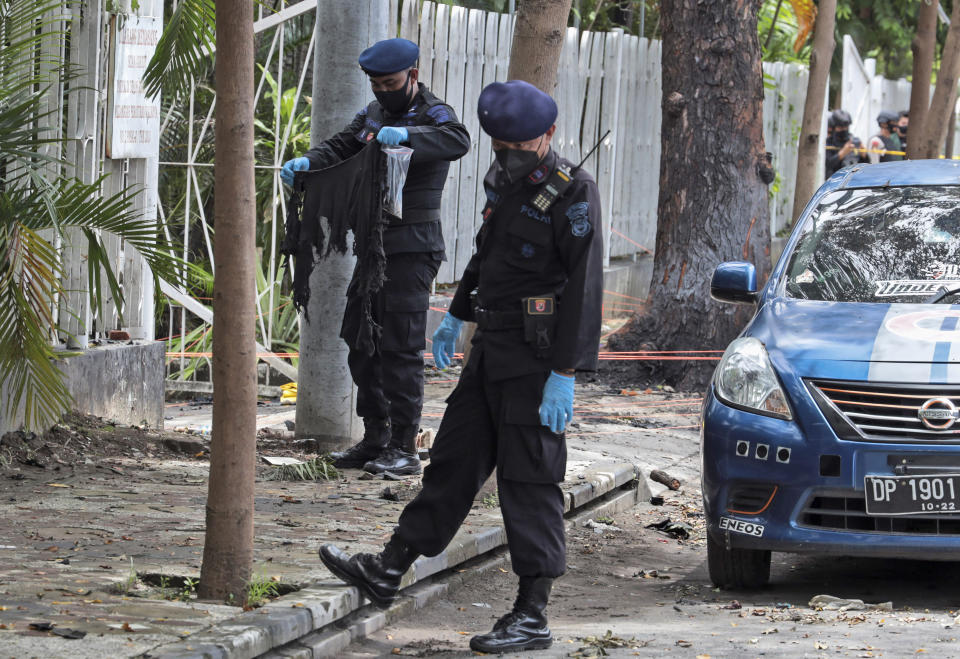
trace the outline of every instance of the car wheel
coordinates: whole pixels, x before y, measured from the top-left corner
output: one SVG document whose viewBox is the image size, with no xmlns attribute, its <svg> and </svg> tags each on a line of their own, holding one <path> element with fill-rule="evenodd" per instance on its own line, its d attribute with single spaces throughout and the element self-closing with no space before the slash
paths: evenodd
<svg viewBox="0 0 960 659">
<path fill-rule="evenodd" d="M 716 586 L 726 589 L 754 589 L 762 587 L 769 581 L 771 554 L 770 550 L 761 550 L 737 548 L 728 549 L 722 543 L 717 541 L 708 532 L 707 539 L 708 567 L 710 579 Z"/>
</svg>

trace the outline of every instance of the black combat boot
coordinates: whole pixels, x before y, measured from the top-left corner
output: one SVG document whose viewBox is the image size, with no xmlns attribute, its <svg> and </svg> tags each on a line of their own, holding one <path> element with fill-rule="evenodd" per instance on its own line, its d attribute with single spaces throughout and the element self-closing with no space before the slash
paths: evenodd
<svg viewBox="0 0 960 659">
<path fill-rule="evenodd" d="M 358 588 L 364 596 L 379 608 L 386 609 L 396 600 L 402 577 L 419 555 L 394 535 L 379 554 L 358 553 L 350 556 L 331 544 L 323 544 L 319 550 L 319 556 L 324 565 L 335 575 L 349 584 Z"/>
<path fill-rule="evenodd" d="M 389 443 L 391 435 L 390 419 L 364 418 L 364 435 L 360 442 L 343 451 L 329 453 L 334 466 L 341 469 L 348 468 L 361 468 L 369 461 L 375 459 L 381 455 Z"/>
<path fill-rule="evenodd" d="M 512 611 L 499 619 L 495 624 L 491 632 L 473 637 L 470 642 L 470 648 L 475 651 L 494 654 L 522 650 L 545 649 L 551 646 L 552 638 L 544 612 L 548 601 L 553 579 L 548 578 L 520 577 L 518 595 Z"/>
<path fill-rule="evenodd" d="M 389 447 L 376 459 L 367 462 L 363 467 L 365 471 L 376 474 L 386 471 L 399 475 L 412 475 L 421 473 L 422 468 L 417 449 L 416 442 L 419 429 L 417 425 L 407 426 L 393 425 Z"/>
</svg>

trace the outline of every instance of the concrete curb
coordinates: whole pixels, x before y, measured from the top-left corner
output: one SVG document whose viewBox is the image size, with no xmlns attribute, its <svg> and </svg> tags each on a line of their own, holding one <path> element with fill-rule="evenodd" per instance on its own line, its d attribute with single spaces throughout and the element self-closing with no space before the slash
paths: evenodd
<svg viewBox="0 0 960 659">
<path fill-rule="evenodd" d="M 321 657 L 335 657 L 351 644 L 382 629 L 396 620 L 407 616 L 427 606 L 434 601 L 474 581 L 484 574 L 508 564 L 506 552 L 486 558 L 480 557 L 473 561 L 466 572 L 452 572 L 445 574 L 436 582 L 419 583 L 405 590 L 404 597 L 386 611 L 380 611 L 369 605 L 363 607 L 340 622 L 332 629 L 315 632 L 264 655 L 261 659 L 315 659 Z M 585 523 L 589 519 L 618 513 L 631 508 L 644 498 L 642 488 L 622 490 L 611 494 L 601 502 L 586 507 L 566 523 L 568 528 Z"/>
<path fill-rule="evenodd" d="M 276 657 L 300 657 L 323 656 L 330 651 L 337 652 L 344 640 L 357 638 L 351 630 L 358 625 L 356 633 L 371 633 L 399 615 L 406 615 L 445 593 L 447 586 L 427 583 L 429 577 L 461 565 L 506 545 L 505 529 L 500 525 L 479 531 L 458 534 L 446 549 L 435 557 L 421 557 L 404 577 L 402 598 L 388 610 L 361 616 L 345 629 L 340 627 L 347 617 L 361 609 L 363 601 L 357 589 L 338 582 L 320 582 L 279 599 L 260 609 L 243 614 L 180 641 L 155 648 L 142 656 L 158 659 L 251 659 L 309 636 L 323 649 L 320 653 L 305 644 L 292 655 L 281 654 Z M 642 498 L 649 498 L 649 487 L 634 464 L 615 463 L 586 470 L 577 476 L 577 484 L 565 489 L 565 513 L 584 510 L 588 504 L 635 481 L 637 486 L 615 494 L 585 511 L 593 516 L 609 514 L 633 505 Z M 324 629 L 339 620 L 338 629 L 329 631 Z"/>
</svg>

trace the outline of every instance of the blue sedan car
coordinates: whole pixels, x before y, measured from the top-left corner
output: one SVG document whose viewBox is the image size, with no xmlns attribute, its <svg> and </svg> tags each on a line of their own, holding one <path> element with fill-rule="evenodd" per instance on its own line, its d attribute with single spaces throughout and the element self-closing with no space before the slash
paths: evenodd
<svg viewBox="0 0 960 659">
<path fill-rule="evenodd" d="M 711 580 L 720 587 L 752 588 L 769 581 L 771 551 L 899 558 L 960 560 L 960 165 L 947 160 L 893 162 L 847 168 L 834 175 L 814 194 L 766 284 L 758 291 L 754 266 L 743 262 L 722 263 L 710 283 L 714 299 L 756 305 L 758 310 L 740 337 L 730 344 L 717 367 L 704 403 L 702 419 L 702 488 L 708 527 L 708 563 Z"/>
</svg>

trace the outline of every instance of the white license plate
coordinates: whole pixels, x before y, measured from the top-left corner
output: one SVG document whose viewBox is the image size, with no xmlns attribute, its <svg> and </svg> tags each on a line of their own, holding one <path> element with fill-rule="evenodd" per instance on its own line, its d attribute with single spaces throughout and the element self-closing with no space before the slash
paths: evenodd
<svg viewBox="0 0 960 659">
<path fill-rule="evenodd" d="M 960 474 L 940 474 L 933 476 L 897 476 L 869 475 L 865 476 L 865 502 L 867 515 L 882 516 L 960 513 Z"/>
</svg>

